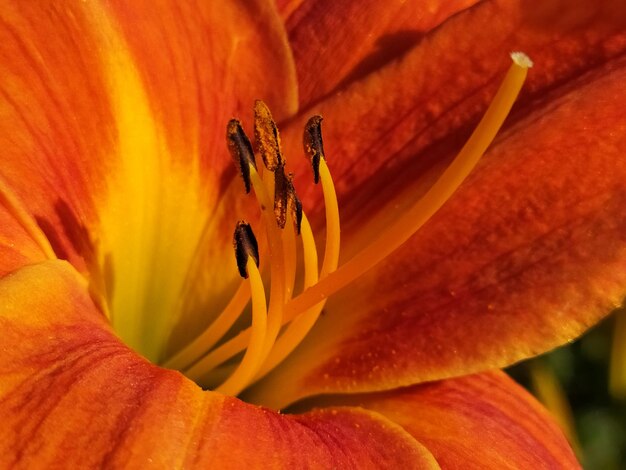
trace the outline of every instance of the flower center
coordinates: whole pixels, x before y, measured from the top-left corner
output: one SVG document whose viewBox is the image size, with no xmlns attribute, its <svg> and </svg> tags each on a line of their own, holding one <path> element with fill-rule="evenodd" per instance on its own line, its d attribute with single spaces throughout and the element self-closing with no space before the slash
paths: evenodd
<svg viewBox="0 0 626 470">
<path fill-rule="evenodd" d="M 238 268 L 243 280 L 230 301 L 208 328 L 187 345 L 163 362 L 163 366 L 180 370 L 201 385 L 234 396 L 263 377 L 284 360 L 302 341 L 314 325 L 329 296 L 348 285 L 388 256 L 405 242 L 445 203 L 469 174 L 494 138 L 511 108 L 521 88 L 532 61 L 522 53 L 512 53 L 513 63 L 481 121 L 458 155 L 431 188 L 388 227 L 347 262 L 338 268 L 340 241 L 339 213 L 336 194 L 323 147 L 320 116 L 311 117 L 304 129 L 304 149 L 312 164 L 315 183 L 321 182 L 326 216 L 326 240 L 322 264 L 319 269 L 315 237 L 295 191 L 292 174 L 286 174 L 278 130 L 267 107 L 259 100 L 255 106 L 255 136 L 257 151 L 265 165 L 257 167 L 253 149 L 239 122 L 233 118 L 227 125 L 227 141 L 230 152 L 240 172 L 247 193 L 253 190 L 261 213 L 266 245 L 261 253 L 251 225 L 243 221 L 237 224 L 234 234 L 234 245 Z M 245 312 L 248 304 L 252 304 L 250 326 L 225 339 L 226 335 Z M 298 270 L 297 239 L 300 235 L 302 249 L 302 265 Z M 297 273 L 303 278 L 300 293 L 294 295 Z M 268 300 L 261 271 L 265 271 L 269 280 Z"/>
<path fill-rule="evenodd" d="M 337 197 L 323 147 L 320 116 L 311 117 L 304 129 L 304 150 L 312 164 L 315 183 L 321 183 L 326 217 L 326 237 L 321 269 L 313 231 L 295 191 L 292 174 L 286 174 L 278 130 L 267 107 L 259 100 L 255 106 L 255 136 L 257 151 L 265 165 L 257 167 L 253 149 L 239 122 L 233 118 L 227 125 L 227 145 L 243 179 L 246 193 L 254 191 L 261 215 L 264 237 L 258 244 L 250 223 L 238 222 L 234 234 L 235 257 L 242 280 L 229 302 L 204 331 L 165 359 L 161 359 L 174 321 L 165 314 L 172 306 L 182 303 L 180 281 L 170 282 L 181 278 L 194 250 L 185 248 L 182 261 L 179 247 L 196 246 L 202 231 L 196 222 L 197 207 L 180 201 L 195 201 L 198 183 L 170 178 L 173 188 L 164 194 L 164 182 L 152 174 L 147 175 L 141 158 L 131 158 L 135 166 L 126 169 L 131 178 L 116 192 L 113 207 L 132 208 L 143 217 L 118 223 L 118 211 L 112 211 L 104 225 L 117 228 L 103 234 L 103 246 L 111 248 L 90 275 L 92 294 L 125 342 L 164 367 L 177 369 L 201 385 L 229 395 L 236 395 L 272 371 L 300 344 L 315 324 L 328 298 L 351 283 L 387 257 L 411 237 L 451 196 L 469 174 L 495 137 L 517 97 L 532 63 L 525 54 L 511 53 L 513 63 L 480 122 L 457 156 L 425 194 L 408 208 L 389 226 L 370 240 L 350 259 L 339 267 L 340 229 Z M 148 130 L 136 138 L 137 120 L 122 119 L 120 136 L 125 154 L 145 154 L 148 149 L 158 155 L 163 146 L 139 91 L 138 80 L 127 80 L 118 89 L 131 90 L 130 97 L 121 95 L 118 106 L 123 117 L 141 115 L 140 123 Z M 0 201 L 51 260 L 57 258 L 54 250 L 28 209 L 4 182 L 0 179 Z M 175 209 L 164 207 L 179 216 L 166 225 L 159 215 L 164 203 L 174 193 Z M 175 269 L 156 273 L 152 262 L 155 258 L 167 260 Z M 158 227 L 156 242 L 145 233 L 146 218 L 151 226 Z M 188 225 L 195 228 L 188 236 L 181 227 Z M 298 236 L 300 240 L 302 263 L 298 265 Z M 154 194 L 161 196 L 161 205 L 154 205 Z M 161 238 L 177 241 L 160 246 Z M 211 278 L 211 282 L 224 285 L 223 279 Z M 107 257 L 111 253 L 118 257 L 112 261 Z"/>
</svg>

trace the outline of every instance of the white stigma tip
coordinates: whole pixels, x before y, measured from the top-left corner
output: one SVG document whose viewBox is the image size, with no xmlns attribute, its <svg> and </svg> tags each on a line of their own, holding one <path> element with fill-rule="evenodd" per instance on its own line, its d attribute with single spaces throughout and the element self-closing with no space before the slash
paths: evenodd
<svg viewBox="0 0 626 470">
<path fill-rule="evenodd" d="M 511 52 L 510 56 L 514 63 L 519 66 L 525 68 L 530 68 L 533 66 L 533 62 L 525 53 L 521 52 L 517 51 L 519 52 Z"/>
</svg>

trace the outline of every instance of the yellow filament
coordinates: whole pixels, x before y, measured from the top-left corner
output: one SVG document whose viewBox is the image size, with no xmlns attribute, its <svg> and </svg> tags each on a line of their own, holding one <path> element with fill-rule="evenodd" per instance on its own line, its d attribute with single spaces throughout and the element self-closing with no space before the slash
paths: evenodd
<svg viewBox="0 0 626 470">
<path fill-rule="evenodd" d="M 388 256 L 405 242 L 446 202 L 469 174 L 494 138 L 509 112 L 525 80 L 529 64 L 514 57 L 514 62 L 508 71 L 497 93 L 477 127 L 455 159 L 425 195 L 411 207 L 388 229 L 369 245 L 338 269 L 327 276 L 287 304 L 284 313 L 287 322 L 300 312 L 307 309 L 341 289 Z"/>
<path fill-rule="evenodd" d="M 296 274 L 297 260 L 296 235 L 291 215 L 288 210 L 286 224 L 284 230 L 282 230 L 284 264 L 284 280 L 284 302 L 289 301 L 292 297 Z"/>
<path fill-rule="evenodd" d="M 324 158 L 321 158 L 319 168 L 320 179 L 322 184 L 326 215 L 326 240 L 324 258 L 320 278 L 324 278 L 331 272 L 336 270 L 338 265 L 340 246 L 340 228 L 338 203 L 334 184 L 328 167 Z"/>
<path fill-rule="evenodd" d="M 265 353 L 267 357 L 256 378 L 260 378 L 266 374 L 289 355 L 308 333 L 317 320 L 325 304 L 325 299 L 305 311 L 302 316 L 292 323 L 278 339 Z M 326 245 L 322 270 L 322 275 L 334 270 L 338 264 L 340 241 L 340 227 L 338 206 L 335 188 L 326 162 L 322 159 L 320 163 L 320 179 L 322 184 L 326 213 L 327 234 Z M 305 270 L 305 289 L 316 283 L 318 279 L 317 272 L 318 263 L 315 242 L 308 219 L 303 213 L 302 224 L 302 236 Z M 205 359 L 207 367 L 214 367 L 229 359 L 244 349 L 251 331 L 247 329 L 211 352 Z"/>
<path fill-rule="evenodd" d="M 284 277 L 285 269 L 284 256 L 281 233 L 276 223 L 272 209 L 273 203 L 262 180 L 254 167 L 250 164 L 250 179 L 259 203 L 264 218 L 269 242 L 271 279 L 269 311 L 268 320 L 268 329 L 266 337 L 266 341 L 269 349 L 273 344 L 282 324 L 284 300 L 284 287 L 285 281 Z"/>
<path fill-rule="evenodd" d="M 235 371 L 215 390 L 221 393 L 236 396 L 250 381 L 258 368 L 265 339 L 267 323 L 267 311 L 265 293 L 263 284 L 260 273 L 253 259 L 249 257 L 246 265 L 248 274 L 252 300 L 252 329 L 248 346 L 245 354 L 241 362 Z M 186 373 L 193 378 L 198 378 L 206 369 L 194 366 Z"/>
<path fill-rule="evenodd" d="M 311 227 L 306 214 L 302 213 L 301 233 L 301 237 L 303 248 L 304 274 L 304 287 L 306 288 L 315 284 L 318 280 L 318 258 L 315 241 Z"/>
<path fill-rule="evenodd" d="M 334 183 L 325 159 L 320 160 L 319 172 L 322 185 L 326 216 L 326 240 L 324 258 L 320 278 L 324 278 L 336 269 L 338 264 L 340 248 L 340 222 L 338 204 Z M 324 300 L 308 309 L 301 315 L 295 318 L 276 342 L 274 347 L 255 379 L 260 379 L 285 359 L 303 340 L 317 321 L 327 300 Z M 318 282 L 317 271 L 317 256 L 314 239 L 309 222 L 303 214 L 302 229 L 302 239 L 305 262 L 305 279 L 304 290 Z M 314 265 L 312 259 L 315 255 Z"/>
<path fill-rule="evenodd" d="M 214 349 L 195 364 L 194 364 L 193 368 L 185 372 L 185 375 L 189 375 L 189 371 L 193 369 L 195 371 L 209 371 L 213 369 L 226 361 L 245 349 L 250 340 L 251 328 L 247 328 L 226 342 Z"/>
<path fill-rule="evenodd" d="M 265 221 L 268 238 L 270 246 L 271 272 L 270 303 L 269 301 L 268 316 L 267 333 L 265 337 L 265 343 L 261 357 L 260 362 L 263 361 L 271 349 L 279 332 L 282 325 L 286 278 L 285 277 L 286 269 L 283 247 L 282 235 L 274 217 L 274 213 L 269 209 L 273 207 L 273 203 L 270 199 L 267 188 L 254 167 L 250 164 L 250 178 L 261 207 Z"/>
<path fill-rule="evenodd" d="M 39 247 L 47 258 L 52 260 L 57 259 L 56 255 L 47 238 L 37 223 L 15 194 L 11 191 L 7 184 L 0 178 L 0 202 L 17 221 Z"/>
<path fill-rule="evenodd" d="M 276 342 L 270 354 L 255 378 L 257 380 L 264 376 L 289 355 L 308 333 L 317 320 L 326 301 L 324 301 L 307 311 L 302 315 L 294 319 Z M 318 260 L 314 237 L 308 220 L 303 213 L 301 233 L 304 257 L 304 266 L 305 272 L 304 287 L 305 289 L 318 282 Z"/>
<path fill-rule="evenodd" d="M 163 366 L 167 368 L 178 369 L 182 369 L 189 366 L 198 358 L 209 351 L 223 336 L 230 328 L 241 314 L 246 305 L 250 299 L 250 283 L 242 282 L 228 304 L 220 314 L 202 334 L 195 339 L 179 352 L 165 362 Z"/>
</svg>

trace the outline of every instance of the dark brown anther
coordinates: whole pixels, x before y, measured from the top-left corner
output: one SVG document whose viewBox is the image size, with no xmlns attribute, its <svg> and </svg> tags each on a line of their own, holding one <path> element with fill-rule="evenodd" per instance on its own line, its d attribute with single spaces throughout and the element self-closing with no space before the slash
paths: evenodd
<svg viewBox="0 0 626 470">
<path fill-rule="evenodd" d="M 257 100 L 254 107 L 254 121 L 255 142 L 257 150 L 261 155 L 265 165 L 269 171 L 273 172 L 281 165 L 285 165 L 280 146 L 280 139 L 277 127 L 267 106 L 263 101 Z"/>
<path fill-rule="evenodd" d="M 259 259 L 258 244 L 250 225 L 244 221 L 239 221 L 236 226 L 233 239 L 237 264 L 240 275 L 244 278 L 248 278 L 247 267 L 248 258 L 252 257 L 258 268 L 259 264 Z"/>
<path fill-rule="evenodd" d="M 301 231 L 301 226 L 302 222 L 303 212 L 302 204 L 296 194 L 295 189 L 290 192 L 289 206 L 292 218 L 295 228 L 297 235 L 300 235 Z"/>
<path fill-rule="evenodd" d="M 226 136 L 229 151 L 233 159 L 239 170 L 244 182 L 246 193 L 249 193 L 251 188 L 250 173 L 250 165 L 256 168 L 253 150 L 250 142 L 239 121 L 235 119 L 231 119 L 228 123 Z"/>
<path fill-rule="evenodd" d="M 285 226 L 288 212 L 291 217 L 297 234 L 299 235 L 301 230 L 301 224 L 303 213 L 301 202 L 297 196 L 293 183 L 293 173 L 285 174 L 284 166 L 280 165 L 274 173 L 275 188 L 274 209 L 277 224 L 282 230 Z"/>
<path fill-rule="evenodd" d="M 321 158 L 325 159 L 321 129 L 322 116 L 316 115 L 309 119 L 305 126 L 303 138 L 303 142 L 305 154 L 310 158 L 313 171 L 315 184 L 319 183 L 319 172 L 320 160 Z"/>
<path fill-rule="evenodd" d="M 284 166 L 280 165 L 274 170 L 274 212 L 277 224 L 282 230 L 285 226 L 289 199 L 289 194 L 293 186 L 290 180 L 285 173 Z"/>
</svg>

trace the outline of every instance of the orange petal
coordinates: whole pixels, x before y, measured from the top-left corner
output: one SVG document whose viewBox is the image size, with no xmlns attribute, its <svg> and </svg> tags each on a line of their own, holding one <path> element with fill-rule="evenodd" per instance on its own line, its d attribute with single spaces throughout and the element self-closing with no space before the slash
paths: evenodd
<svg viewBox="0 0 626 470">
<path fill-rule="evenodd" d="M 23 268 L 0 280 L 0 321 L 3 349 L 0 362 L 0 449 L 4 466 L 25 468 L 48 468 L 63 463 L 64 467 L 96 468 L 105 467 L 143 468 L 147 465 L 159 468 L 208 468 L 292 468 L 306 465 L 321 468 L 371 468 L 381 465 L 393 468 L 439 468 L 430 453 L 401 428 L 375 412 L 348 408 L 322 410 L 299 416 L 285 416 L 210 392 L 204 392 L 180 374 L 151 365 L 120 343 L 86 293 L 85 281 L 65 262 L 53 261 Z"/>
<path fill-rule="evenodd" d="M 626 203 L 623 181 L 626 177 L 624 123 L 626 68 L 622 59 L 583 55 L 576 58 L 587 62 L 585 75 L 573 56 L 564 56 L 563 67 L 570 79 L 548 94 L 545 73 L 540 71 L 543 94 L 519 109 L 471 177 L 431 221 L 389 259 L 346 290 L 331 297 L 325 313 L 300 349 L 254 392 L 259 402 L 279 407 L 304 396 L 322 392 L 369 391 L 385 389 L 505 366 L 574 339 L 620 303 L 626 291 L 626 220 L 622 208 Z M 453 131 L 450 142 L 422 149 L 422 144 L 444 130 L 436 123 L 431 135 L 420 134 L 400 151 L 391 151 L 403 134 L 392 127 L 388 137 L 378 127 L 384 122 L 380 116 L 374 125 L 384 157 L 375 157 L 359 138 L 342 141 L 345 153 L 328 151 L 330 164 L 340 168 L 340 207 L 347 207 L 346 243 L 361 244 L 364 238 L 375 236 L 394 213 L 394 203 L 405 203 L 414 181 L 417 195 L 448 160 L 460 136 Z M 381 208 L 387 219 L 359 229 L 357 221 Z M 580 48 L 593 34 L 588 30 L 585 41 L 556 43 L 555 49 Z M 608 55 L 619 42 L 616 37 L 601 46 Z M 390 166 L 362 179 L 361 170 L 367 173 L 376 165 Z M 346 93 L 341 110 L 351 109 L 350 93 Z M 535 67 L 550 66 L 545 52 Z M 443 113 L 440 120 L 450 123 L 454 116 Z M 289 384 L 280 388 L 280 396 L 274 391 L 276 382 Z M 469 107 L 459 117 L 468 120 Z M 360 133 L 368 144 L 367 128 Z M 331 135 L 346 131 L 339 126 Z M 405 200 L 393 199 L 397 191 Z M 390 105 L 374 101 L 374 107 Z M 354 179 L 359 187 L 349 190 Z M 469 101 L 483 98 L 472 94 Z M 593 65 L 592 58 L 605 63 Z"/>
<path fill-rule="evenodd" d="M 36 219 L 52 243 L 58 256 L 69 259 L 82 270 L 85 266 L 81 256 L 92 250 L 83 234 L 83 224 L 93 224 L 96 218 L 95 201 L 103 195 L 103 174 L 113 171 L 115 164 L 108 156 L 113 155 L 114 140 L 113 117 L 110 99 L 106 93 L 104 66 L 97 53 L 100 46 L 84 7 L 80 3 L 60 6 L 41 2 L 16 2 L 4 4 L 0 15 L 0 61 L 2 69 L 0 76 L 0 146 L 3 150 L 0 175 L 15 192 L 15 196 Z"/>
<path fill-rule="evenodd" d="M 382 393 L 328 398 L 325 402 L 356 405 L 378 412 L 400 425 L 419 441 L 425 444 L 443 468 L 484 469 L 518 468 L 523 469 L 575 469 L 580 467 L 570 446 L 554 420 L 532 396 L 501 371 L 461 377 Z"/>
<path fill-rule="evenodd" d="M 273 106 L 276 115 L 283 118 L 296 110 L 295 74 L 284 30 L 276 12 L 263 2 L 198 3 L 152 2 L 145 4 L 122 2 L 84 2 L 60 6 L 43 1 L 5 5 L 0 15 L 0 83 L 2 123 L 0 138 L 3 154 L 0 174 L 46 232 L 58 256 L 69 260 L 82 271 L 97 257 L 103 206 L 110 205 L 111 193 L 126 192 L 127 179 L 139 186 L 153 172 L 193 174 L 198 164 L 205 174 L 201 186 L 207 194 L 195 194 L 205 207 L 198 220 L 209 212 L 206 206 L 236 176 L 224 144 L 225 123 L 235 114 L 247 114 L 255 98 L 263 98 Z M 130 170 L 132 161 L 146 171 L 147 176 Z M 132 202 L 135 193 L 118 196 Z"/>
<path fill-rule="evenodd" d="M 397 0 L 382 2 L 371 0 L 355 2 L 343 1 L 325 2 L 321 7 L 319 1 L 300 2 L 296 1 L 279 1 L 279 7 L 286 18 L 286 25 L 295 60 L 298 77 L 300 103 L 302 108 L 306 108 L 328 95 L 387 63 L 399 58 L 422 40 L 427 33 L 454 14 L 474 4 L 478 0 L 430 1 L 407 1 Z"/>
</svg>

